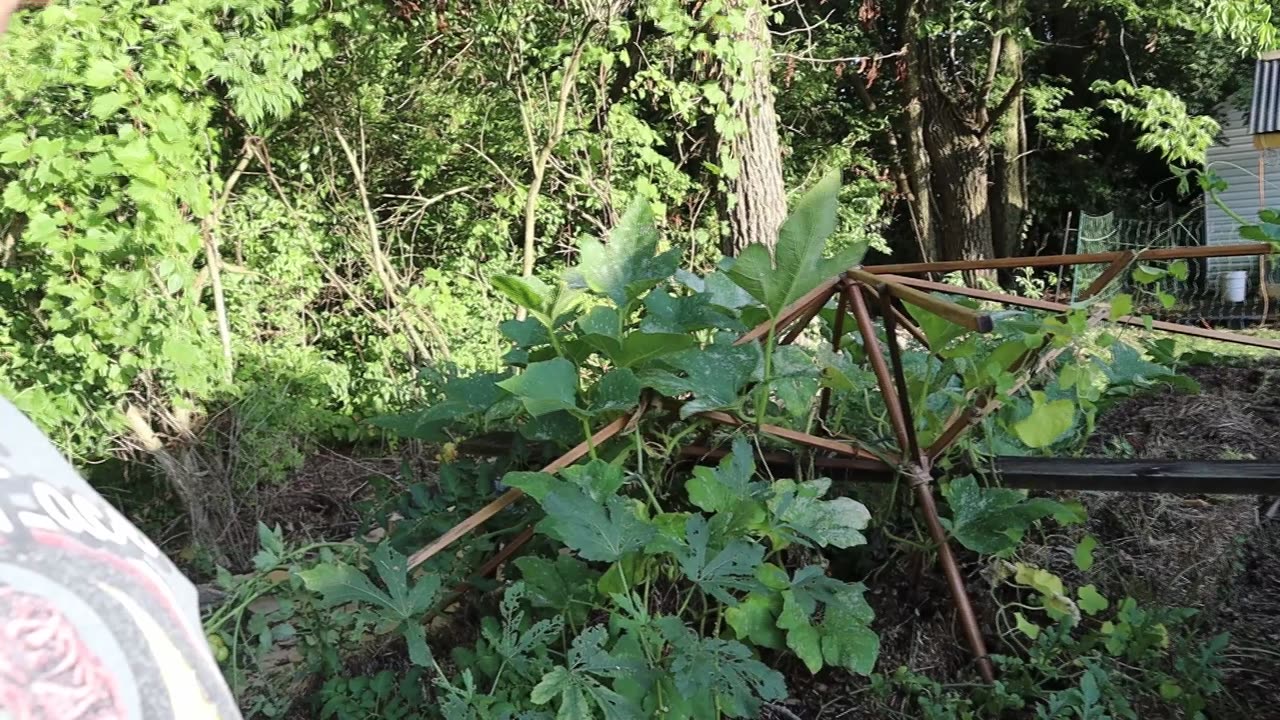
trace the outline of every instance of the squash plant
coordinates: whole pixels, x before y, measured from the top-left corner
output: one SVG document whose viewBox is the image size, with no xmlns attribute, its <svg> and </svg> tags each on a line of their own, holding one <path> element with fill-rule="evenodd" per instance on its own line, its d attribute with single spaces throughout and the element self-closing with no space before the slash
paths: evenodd
<svg viewBox="0 0 1280 720">
<path fill-rule="evenodd" d="M 500 330 L 513 343 L 503 371 L 447 380 L 437 386 L 438 400 L 424 410 L 375 419 L 374 423 L 407 437 L 445 443 L 493 431 L 513 432 L 512 455 L 493 464 L 504 468 L 537 444 L 559 452 L 590 437 L 593 429 L 648 405 L 621 436 L 590 446 L 587 459 L 554 473 L 513 470 L 502 475 L 500 488 L 519 488 L 528 498 L 491 518 L 484 538 L 532 525 L 537 531 L 531 550 L 513 561 L 498 618 L 486 618 L 474 646 L 453 650 L 455 672 L 447 672 L 405 625 L 430 615 L 417 605 L 395 604 L 384 626 L 409 633 L 415 661 L 433 670 L 445 717 L 752 717 L 787 694 L 777 658 L 788 655 L 813 673 L 829 667 L 867 675 L 875 667 L 879 642 L 863 584 L 830 570 L 829 555 L 864 545 L 872 512 L 818 475 L 776 478 L 754 460 L 767 437 L 752 430 L 760 422 L 813 430 L 813 399 L 823 386 L 834 393 L 826 431 L 855 437 L 872 450 L 894 450 L 882 402 L 866 369 L 857 335 L 845 338 L 841 350 L 816 337 L 785 347 L 773 342 L 733 344 L 745 329 L 777 317 L 784 307 L 859 257 L 823 258 L 823 244 L 834 228 L 836 181 L 831 177 L 802 199 L 772 254 L 760 248 L 702 277 L 679 269 L 677 254 L 663 250 L 645 202 L 634 204 L 606 243 L 586 242 L 579 265 L 552 279 L 498 277 L 493 285 L 528 313 L 524 319 L 504 322 Z M 922 442 L 937 436 L 948 419 L 982 393 L 1001 393 L 1005 404 L 942 464 L 978 463 L 990 452 L 1047 452 L 1079 436 L 1110 391 L 1137 377 L 1157 377 L 1153 363 L 1130 363 L 1133 376 L 1081 353 L 1066 352 L 1030 393 L 1014 393 L 1018 357 L 1046 343 L 1064 350 L 1090 328 L 1088 306 L 1057 318 L 1004 313 L 990 336 L 969 335 L 926 313 L 916 313 L 932 351 L 907 353 L 908 385 Z M 1042 517 L 1078 523 L 1080 507 L 981 484 L 963 476 L 945 486 L 953 537 L 975 552 L 1006 556 Z M 675 460 L 677 448 L 701 432 L 732 450 L 717 466 L 688 469 Z M 452 550 L 429 559 L 427 574 L 463 575 Z M 725 411 L 743 421 L 732 433 L 707 423 L 703 411 Z M 408 550 L 430 539 L 393 534 L 387 541 Z M 303 571 L 303 586 L 335 574 Z M 398 576 L 384 596 L 394 598 L 407 587 Z M 369 592 L 369 608 L 392 605 Z"/>
</svg>

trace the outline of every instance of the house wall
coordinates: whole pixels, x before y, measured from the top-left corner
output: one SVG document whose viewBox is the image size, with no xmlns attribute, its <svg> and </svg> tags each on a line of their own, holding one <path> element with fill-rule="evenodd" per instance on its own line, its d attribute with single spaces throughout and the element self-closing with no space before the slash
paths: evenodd
<svg viewBox="0 0 1280 720">
<path fill-rule="evenodd" d="M 1245 111 L 1228 103 L 1219 116 L 1223 131 L 1220 142 L 1207 151 L 1207 168 L 1227 183 L 1227 189 L 1217 195 L 1218 199 L 1235 213 L 1249 221 L 1256 221 L 1258 210 L 1267 207 L 1280 208 L 1280 150 L 1255 150 Z M 1205 201 L 1205 236 L 1207 244 L 1216 245 L 1246 242 L 1239 236 L 1239 223 L 1213 201 L 1206 192 Z M 1216 284 L 1216 276 L 1230 270 L 1246 270 L 1256 273 L 1258 266 L 1257 259 L 1252 257 L 1216 258 L 1208 260 L 1209 281 Z M 1250 291 L 1255 286 L 1251 278 Z M 1261 174 L 1259 164 L 1260 157 L 1262 161 Z"/>
</svg>

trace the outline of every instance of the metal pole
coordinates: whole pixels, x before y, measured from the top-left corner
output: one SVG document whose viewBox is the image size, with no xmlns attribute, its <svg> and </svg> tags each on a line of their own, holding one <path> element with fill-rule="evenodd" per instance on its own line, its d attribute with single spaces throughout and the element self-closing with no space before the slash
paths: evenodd
<svg viewBox="0 0 1280 720">
<path fill-rule="evenodd" d="M 847 311 L 848 296 L 842 291 L 847 285 L 847 281 L 843 281 L 840 286 L 841 290 L 837 305 L 836 315 L 834 319 L 833 329 L 832 346 L 833 351 L 837 353 L 841 350 L 844 329 L 844 321 Z M 825 428 L 830 406 L 831 388 L 827 386 L 820 391 L 820 400 L 818 412 L 818 418 Z"/>
</svg>

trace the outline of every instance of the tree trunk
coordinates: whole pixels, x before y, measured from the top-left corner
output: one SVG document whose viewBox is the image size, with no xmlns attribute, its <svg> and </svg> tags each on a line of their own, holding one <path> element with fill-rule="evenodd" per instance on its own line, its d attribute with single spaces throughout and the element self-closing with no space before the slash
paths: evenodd
<svg viewBox="0 0 1280 720">
<path fill-rule="evenodd" d="M 941 233 L 942 259 L 949 260 L 985 259 L 993 256 L 993 239 L 988 184 L 989 138 L 973 133 L 955 116 L 952 108 L 944 106 L 936 88 L 930 91 L 929 114 L 931 118 L 926 140 L 933 169 L 934 187 L 938 201 L 938 216 Z"/>
<path fill-rule="evenodd" d="M 902 31 L 904 44 L 907 50 L 902 88 L 904 103 L 901 119 L 902 131 L 902 163 L 910 190 L 908 201 L 913 218 L 921 261 L 927 262 L 938 259 L 940 251 L 935 224 L 933 198 L 931 188 L 931 165 L 925 141 L 923 68 L 919 26 L 920 20 L 918 3 L 912 0 L 903 3 Z"/>
<path fill-rule="evenodd" d="M 787 209 L 777 119 L 774 107 L 774 95 L 770 77 L 771 41 L 764 9 L 759 0 L 729 0 L 730 12 L 746 12 L 745 28 L 734 37 L 735 42 L 748 44 L 754 51 L 754 60 L 730 81 L 731 98 L 740 95 L 735 114 L 740 123 L 731 140 L 730 156 L 736 161 L 737 169 L 731 180 L 728 212 L 730 232 L 722 244 L 723 253 L 734 256 L 751 243 L 761 243 L 771 248 L 776 244 L 777 230 L 785 218 Z"/>
<path fill-rule="evenodd" d="M 994 248 L 999 258 L 1019 255 L 1028 217 L 1029 205 L 1026 153 L 1028 145 L 1023 104 L 1023 92 L 1019 89 L 1004 117 L 1000 119 L 993 165 L 994 192 L 992 213 L 994 229 Z M 1018 38 L 1012 34 L 1005 39 L 1000 65 L 1002 75 L 1012 80 L 1022 77 L 1022 53 Z"/>
</svg>

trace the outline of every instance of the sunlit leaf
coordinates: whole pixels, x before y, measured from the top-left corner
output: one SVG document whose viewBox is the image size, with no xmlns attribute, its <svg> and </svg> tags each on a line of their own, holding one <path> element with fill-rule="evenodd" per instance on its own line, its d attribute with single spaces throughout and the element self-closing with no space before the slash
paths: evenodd
<svg viewBox="0 0 1280 720">
<path fill-rule="evenodd" d="M 576 269 L 591 290 L 608 297 L 621 309 L 648 290 L 673 274 L 679 265 L 680 249 L 673 249 L 660 254 L 657 250 L 658 237 L 648 200 L 637 195 L 618 225 L 611 231 L 607 245 L 591 238 L 581 242 L 581 261 Z"/>
<path fill-rule="evenodd" d="M 556 358 L 551 360 L 533 363 L 521 374 L 496 384 L 519 398 L 530 415 L 538 416 L 561 410 L 573 412 L 577 410 L 576 399 L 578 376 L 577 370 L 572 363 L 562 358 Z"/>
<path fill-rule="evenodd" d="M 1019 440 L 1031 448 L 1042 448 L 1050 446 L 1070 430 L 1075 423 L 1076 405 L 1071 399 L 1046 400 L 1043 393 L 1033 393 L 1033 405 L 1031 413 L 1025 418 L 1014 423 L 1013 429 Z"/>
<path fill-rule="evenodd" d="M 823 282 L 833 278 L 861 261 L 866 251 L 866 240 L 842 251 L 830 259 L 824 258 L 825 242 L 837 227 L 837 206 L 840 182 L 837 170 L 823 177 L 815 187 L 803 196 L 795 209 L 779 229 L 778 240 L 773 252 L 763 244 L 754 244 L 744 248 L 728 271 L 729 277 L 768 309 L 774 318 L 786 307 Z"/>
</svg>

